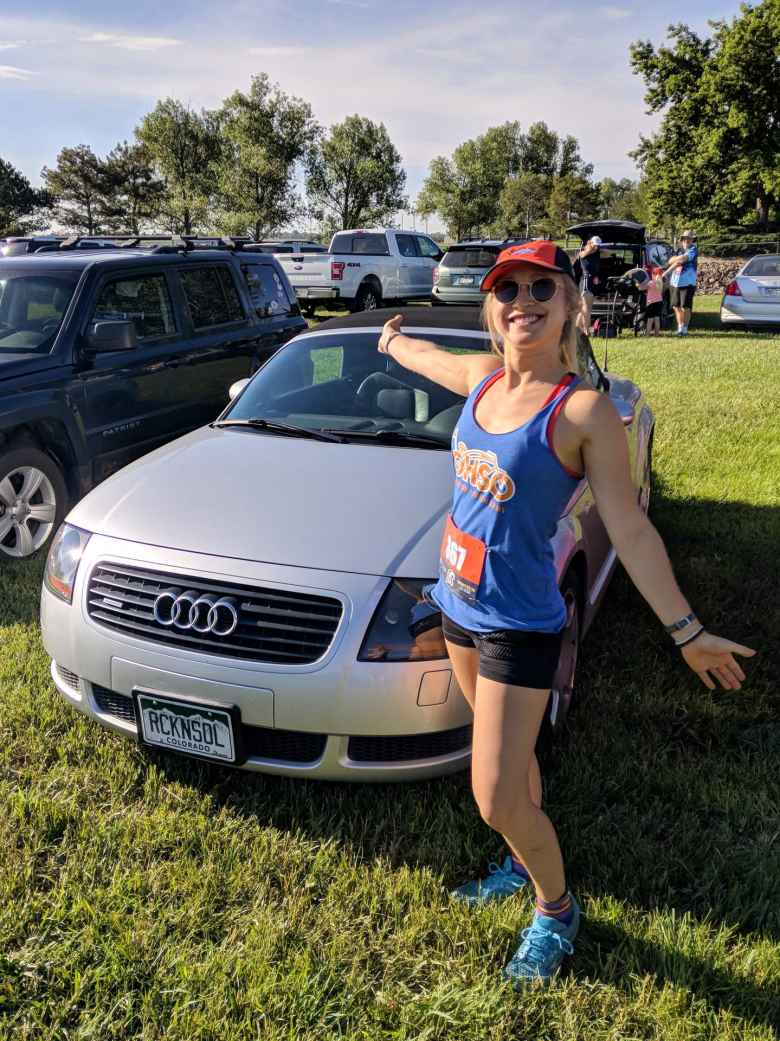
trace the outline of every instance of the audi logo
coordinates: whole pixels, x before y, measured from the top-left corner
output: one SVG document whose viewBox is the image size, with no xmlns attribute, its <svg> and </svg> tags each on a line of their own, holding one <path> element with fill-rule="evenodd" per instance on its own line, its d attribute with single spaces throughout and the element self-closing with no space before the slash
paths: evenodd
<svg viewBox="0 0 780 1041">
<path fill-rule="evenodd" d="M 191 630 L 200 634 L 210 634 L 220 637 L 230 636 L 237 628 L 239 620 L 238 604 L 235 599 L 227 596 L 217 597 L 195 591 L 170 588 L 162 591 L 156 598 L 153 609 L 155 621 L 162 626 L 171 627 L 184 631 Z"/>
</svg>

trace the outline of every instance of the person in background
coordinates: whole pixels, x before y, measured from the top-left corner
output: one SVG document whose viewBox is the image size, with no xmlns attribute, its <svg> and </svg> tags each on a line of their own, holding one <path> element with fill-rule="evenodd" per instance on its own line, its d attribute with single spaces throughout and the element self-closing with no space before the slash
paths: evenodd
<svg viewBox="0 0 780 1041">
<path fill-rule="evenodd" d="M 697 278 L 698 248 L 696 244 L 696 234 L 691 230 L 685 230 L 680 238 L 682 252 L 672 258 L 663 273 L 664 276 L 670 275 L 671 292 L 671 301 L 677 322 L 677 336 L 684 336 L 688 334 L 688 328 L 691 316 L 693 299 L 696 290 Z"/>
<path fill-rule="evenodd" d="M 610 254 L 601 250 L 602 242 L 600 236 L 592 236 L 580 251 L 577 258 L 582 273 L 580 281 L 580 289 L 582 302 L 580 314 L 577 321 L 577 325 L 587 336 L 591 333 L 591 312 L 594 296 L 602 286 L 601 263 L 601 258 Z"/>
<path fill-rule="evenodd" d="M 661 319 L 663 303 L 662 276 L 662 268 L 648 264 L 645 269 L 650 277 L 646 290 L 646 299 L 645 316 L 646 320 L 645 335 L 658 336 L 661 330 Z"/>
</svg>

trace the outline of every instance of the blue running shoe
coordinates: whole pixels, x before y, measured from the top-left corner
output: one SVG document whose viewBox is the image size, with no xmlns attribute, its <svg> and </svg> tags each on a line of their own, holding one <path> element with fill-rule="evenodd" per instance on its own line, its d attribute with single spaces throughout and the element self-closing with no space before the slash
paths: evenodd
<svg viewBox="0 0 780 1041">
<path fill-rule="evenodd" d="M 539 978 L 546 984 L 559 969 L 565 957 L 574 954 L 573 941 L 578 932 L 580 919 L 580 909 L 572 896 L 573 914 L 571 922 L 567 925 L 554 918 L 536 914 L 531 927 L 521 932 L 522 943 L 503 971 L 505 977 L 512 980 L 515 984 L 530 983 Z"/>
<path fill-rule="evenodd" d="M 490 863 L 488 867 L 489 874 L 486 878 L 474 880 L 463 885 L 451 892 L 452 896 L 472 906 L 504 899 L 514 894 L 524 886 L 528 880 L 525 876 L 513 871 L 511 856 L 507 856 L 502 865 Z"/>
</svg>

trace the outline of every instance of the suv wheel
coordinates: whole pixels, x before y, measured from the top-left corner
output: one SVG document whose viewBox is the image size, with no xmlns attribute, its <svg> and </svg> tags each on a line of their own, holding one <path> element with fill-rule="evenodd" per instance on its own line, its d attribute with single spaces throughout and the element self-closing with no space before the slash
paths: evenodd
<svg viewBox="0 0 780 1041">
<path fill-rule="evenodd" d="M 381 294 L 374 284 L 366 282 L 361 285 L 356 296 L 354 306 L 354 311 L 368 311 L 378 309 L 381 305 Z"/>
<path fill-rule="evenodd" d="M 67 488 L 61 471 L 49 456 L 38 448 L 25 446 L 14 449 L 0 457 L 0 559 L 7 557 L 21 559 L 29 557 L 46 545 L 64 517 L 67 504 Z"/>
</svg>

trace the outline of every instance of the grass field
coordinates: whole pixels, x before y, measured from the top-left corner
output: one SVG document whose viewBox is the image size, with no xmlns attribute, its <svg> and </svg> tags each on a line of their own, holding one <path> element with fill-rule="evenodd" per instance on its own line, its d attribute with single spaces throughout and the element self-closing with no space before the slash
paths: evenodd
<svg viewBox="0 0 780 1041">
<path fill-rule="evenodd" d="M 465 776 L 408 786 L 372 787 L 303 782 L 231 772 L 176 758 L 149 757 L 70 710 L 52 690 L 36 621 L 41 562 L 0 571 L 0 1038 L 14 1041 L 135 1039 L 177 1041 L 318 1041 L 341 1038 L 365 1041 L 552 1041 L 770 1039 L 780 1035 L 780 807 L 777 669 L 780 507 L 779 337 L 718 332 L 714 300 L 701 300 L 688 340 L 610 340 L 610 368 L 641 381 L 656 412 L 654 519 L 666 541 L 683 587 L 708 626 L 759 649 L 742 692 L 710 694 L 687 672 L 647 607 L 620 573 L 583 648 L 578 705 L 546 776 L 546 809 L 559 828 L 571 880 L 586 915 L 572 971 L 547 989 L 513 993 L 499 976 L 531 911 L 530 897 L 475 913 L 451 905 L 445 892 L 502 853 L 495 836 L 479 821 Z"/>
</svg>

